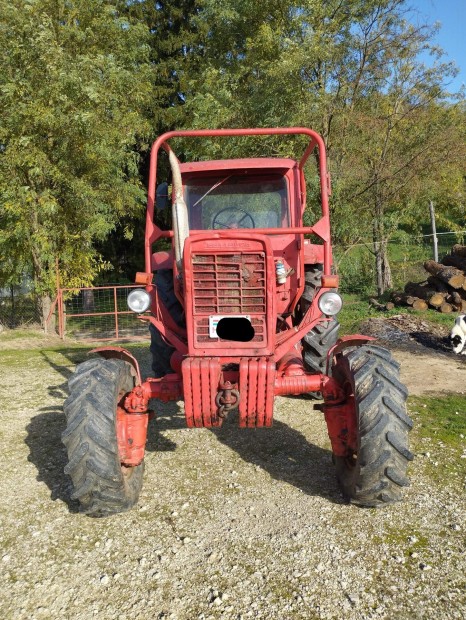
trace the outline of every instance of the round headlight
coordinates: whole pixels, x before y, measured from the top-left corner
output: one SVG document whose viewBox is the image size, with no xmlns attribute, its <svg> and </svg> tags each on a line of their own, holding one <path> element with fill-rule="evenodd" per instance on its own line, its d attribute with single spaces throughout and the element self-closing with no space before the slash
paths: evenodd
<svg viewBox="0 0 466 620">
<path fill-rule="evenodd" d="M 149 293 L 143 289 L 133 289 L 129 294 L 127 299 L 127 303 L 130 310 L 136 313 L 140 314 L 145 312 L 149 308 L 151 303 L 151 299 Z"/>
<path fill-rule="evenodd" d="M 342 299 L 338 293 L 332 292 L 324 292 L 320 297 L 318 301 L 318 305 L 323 314 L 330 316 L 336 315 L 340 311 L 342 307 Z"/>
</svg>

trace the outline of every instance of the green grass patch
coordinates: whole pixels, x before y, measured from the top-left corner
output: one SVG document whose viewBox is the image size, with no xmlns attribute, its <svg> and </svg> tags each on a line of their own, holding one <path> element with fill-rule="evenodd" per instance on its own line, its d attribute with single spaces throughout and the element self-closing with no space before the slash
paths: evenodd
<svg viewBox="0 0 466 620">
<path fill-rule="evenodd" d="M 443 314 L 434 310 L 429 310 L 424 312 L 415 310 L 407 307 L 396 307 L 392 310 L 388 311 L 380 311 L 372 307 L 369 302 L 369 297 L 356 294 L 342 294 L 343 300 L 343 306 L 341 311 L 338 316 L 340 324 L 340 336 L 359 333 L 363 322 L 370 318 L 387 318 L 397 315 L 404 315 L 418 319 L 432 326 L 440 326 L 450 329 L 453 323 L 455 315 L 449 314 Z M 389 294 L 387 294 L 385 301 L 389 300 Z"/>
<path fill-rule="evenodd" d="M 409 408 L 415 420 L 417 433 L 420 438 L 433 438 L 446 444 L 453 447 L 466 447 L 466 395 L 449 394 L 441 397 L 411 397 L 409 401 Z"/>
<path fill-rule="evenodd" d="M 35 340 L 39 341 L 44 339 L 44 333 L 42 330 L 34 329 L 7 329 L 0 334 L 0 342 L 12 342 L 14 345 L 14 341 L 21 339 L 28 339 Z"/>
<path fill-rule="evenodd" d="M 411 397 L 408 402 L 408 411 L 414 422 L 414 427 L 411 436 L 411 444 L 423 471 L 433 482 L 442 486 L 449 485 L 460 488 L 464 491 L 464 486 L 466 478 L 466 427 L 466 399 L 464 395 L 448 394 L 444 396 L 430 397 Z"/>
</svg>

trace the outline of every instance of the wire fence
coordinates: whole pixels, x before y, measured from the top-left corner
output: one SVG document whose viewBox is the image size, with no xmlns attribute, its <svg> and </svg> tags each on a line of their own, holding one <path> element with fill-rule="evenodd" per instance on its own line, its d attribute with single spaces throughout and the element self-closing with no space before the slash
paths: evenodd
<svg viewBox="0 0 466 620">
<path fill-rule="evenodd" d="M 144 339 L 148 337 L 148 324 L 138 319 L 134 312 L 129 310 L 127 304 L 128 294 L 136 285 L 110 285 L 100 287 L 72 289 L 61 289 L 57 298 L 54 312 L 48 321 L 54 321 L 58 333 L 62 338 L 69 337 L 81 340 L 96 340 L 100 341 L 111 340 L 133 340 Z"/>
<path fill-rule="evenodd" d="M 148 326 L 128 310 L 126 302 L 127 296 L 134 285 L 109 285 L 103 287 L 76 289 L 62 289 L 46 326 L 44 326 L 38 297 L 26 286 L 11 286 L 0 289 L 0 332 L 6 329 L 49 327 L 49 331 L 56 331 L 60 336 L 86 340 L 132 340 L 148 338 Z M 334 247 L 334 257 L 337 271 L 340 276 L 340 291 L 366 297 L 376 294 L 376 277 L 375 262 L 371 241 L 366 241 L 347 247 L 338 246 Z M 408 281 L 423 282 L 428 275 L 423 268 L 424 261 L 433 258 L 433 246 L 431 234 L 391 241 L 387 246 L 394 290 L 402 290 Z M 465 231 L 438 233 L 438 244 L 439 260 L 450 252 L 452 245 L 464 242 Z"/>
<path fill-rule="evenodd" d="M 0 332 L 6 329 L 29 328 L 41 328 L 41 313 L 38 298 L 33 294 L 29 292 L 24 292 L 21 287 L 12 286 L 4 289 L 0 289 Z"/>
<path fill-rule="evenodd" d="M 372 243 L 370 241 L 346 247 L 337 246 L 334 250 L 334 259 L 337 271 L 340 276 L 340 290 L 344 293 L 350 293 L 362 295 L 374 295 L 376 291 L 376 276 L 375 257 L 373 252 Z M 388 243 L 387 249 L 392 278 L 392 288 L 396 290 L 403 290 L 406 283 L 410 281 L 419 282 L 425 281 L 428 275 L 422 266 L 424 262 L 434 257 L 433 250 L 432 235 L 425 235 L 401 240 L 395 240 Z M 446 232 L 438 234 L 438 248 L 439 262 L 446 255 L 450 253 L 452 245 L 463 242 L 463 237 L 461 233 Z"/>
</svg>

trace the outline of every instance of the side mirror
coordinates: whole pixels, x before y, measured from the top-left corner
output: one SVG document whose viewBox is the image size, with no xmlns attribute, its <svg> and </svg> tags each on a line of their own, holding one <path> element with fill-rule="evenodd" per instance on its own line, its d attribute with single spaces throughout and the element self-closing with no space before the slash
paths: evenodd
<svg viewBox="0 0 466 620">
<path fill-rule="evenodd" d="M 157 186 L 156 193 L 156 206 L 157 210 L 163 210 L 167 208 L 169 204 L 168 187 L 168 183 L 164 182 Z"/>
</svg>

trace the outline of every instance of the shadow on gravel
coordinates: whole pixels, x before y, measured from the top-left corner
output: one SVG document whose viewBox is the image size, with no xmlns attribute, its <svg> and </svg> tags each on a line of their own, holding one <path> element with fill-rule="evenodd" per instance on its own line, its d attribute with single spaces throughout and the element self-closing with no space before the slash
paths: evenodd
<svg viewBox="0 0 466 620">
<path fill-rule="evenodd" d="M 331 458 L 331 452 L 308 442 L 304 435 L 282 422 L 275 420 L 272 428 L 254 429 L 239 429 L 237 416 L 232 413 L 220 429 L 211 430 L 219 441 L 233 450 L 245 461 L 259 467 L 268 473 L 272 478 L 286 482 L 296 487 L 305 493 L 313 496 L 318 495 L 336 504 L 346 503 L 341 496 L 336 480 L 334 468 Z"/>
<path fill-rule="evenodd" d="M 239 429 L 237 413 L 232 412 L 220 429 L 210 429 L 218 441 L 232 449 L 245 461 L 263 469 L 274 479 L 284 481 L 313 496 L 319 495 L 336 504 L 345 504 L 338 487 L 330 451 L 309 443 L 303 434 L 280 421 L 274 421 L 273 428 L 261 429 Z M 78 502 L 70 499 L 72 491 L 71 481 L 63 470 L 67 462 L 67 455 L 61 440 L 61 434 L 65 428 L 65 418 L 62 409 L 67 393 L 67 382 L 73 371 L 70 367 L 57 365 L 44 351 L 42 355 L 49 365 L 64 378 L 64 382 L 48 387 L 49 394 L 58 400 L 56 406 L 43 409 L 43 413 L 33 418 L 28 426 L 26 442 L 30 452 L 29 460 L 35 465 L 38 471 L 37 480 L 45 482 L 50 489 L 52 500 L 61 500 L 68 505 L 70 512 L 78 512 Z M 177 447 L 176 443 L 164 435 L 164 431 L 186 428 L 184 414 L 176 403 L 159 403 L 152 401 L 149 405 L 157 409 L 157 418 L 150 422 L 146 447 L 147 452 L 174 451 Z M 62 352 L 68 360 L 74 363 L 81 362 L 88 357 L 81 351 L 71 351 Z M 134 352 L 140 363 L 143 376 L 148 352 L 136 348 Z M 251 484 L 255 481 L 252 475 Z"/>
<path fill-rule="evenodd" d="M 32 418 L 26 428 L 27 434 L 25 442 L 29 449 L 29 455 L 28 460 L 33 463 L 38 472 L 37 480 L 46 484 L 50 490 L 52 501 L 61 500 L 67 505 L 70 511 L 74 513 L 78 512 L 78 502 L 70 499 L 72 491 L 71 481 L 64 473 L 64 468 L 67 462 L 67 458 L 64 446 L 61 442 L 61 434 L 65 428 L 65 415 L 56 407 L 44 408 L 42 413 Z"/>
</svg>

